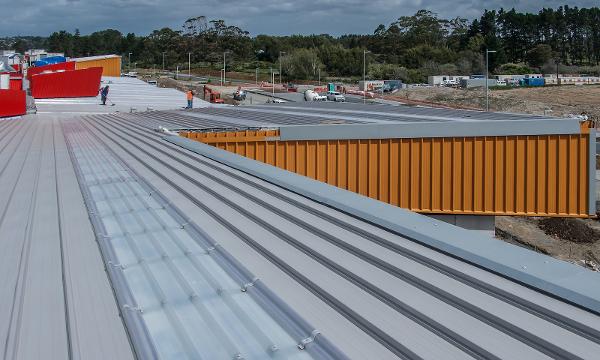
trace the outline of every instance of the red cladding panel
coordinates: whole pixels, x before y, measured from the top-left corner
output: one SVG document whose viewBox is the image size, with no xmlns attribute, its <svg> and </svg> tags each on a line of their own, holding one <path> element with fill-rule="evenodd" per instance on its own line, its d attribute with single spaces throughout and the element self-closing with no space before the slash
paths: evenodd
<svg viewBox="0 0 600 360">
<path fill-rule="evenodd" d="M 65 70 L 63 71 L 71 70 L 75 70 L 75 61 L 69 61 L 71 62 L 66 62 L 48 65 L 36 67 L 32 67 L 27 69 L 27 76 L 30 80 L 32 76 L 41 73 L 45 71 L 52 71 Z"/>
<path fill-rule="evenodd" d="M 26 112 L 26 92 L 22 90 L 15 90 L 9 89 L 7 90 L 0 90 L 0 117 L 4 117 L 24 115 Z"/>
<path fill-rule="evenodd" d="M 99 67 L 69 71 L 37 74 L 31 77 L 30 84 L 31 93 L 34 98 L 59 98 L 82 97 L 93 97 L 97 96 L 99 91 L 102 72 L 103 68 Z"/>
<path fill-rule="evenodd" d="M 22 84 L 23 82 L 21 77 L 12 77 L 11 76 L 9 85 L 10 89 L 15 90 L 22 90 Z"/>
</svg>

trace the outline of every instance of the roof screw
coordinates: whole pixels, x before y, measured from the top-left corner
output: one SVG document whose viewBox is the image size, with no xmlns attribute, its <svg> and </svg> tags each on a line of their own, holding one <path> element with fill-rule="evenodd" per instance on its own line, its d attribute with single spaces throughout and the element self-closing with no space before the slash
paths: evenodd
<svg viewBox="0 0 600 360">
<path fill-rule="evenodd" d="M 233 359 L 236 360 L 240 360 L 244 359 L 244 358 L 241 353 L 238 353 L 234 355 Z"/>
<path fill-rule="evenodd" d="M 246 292 L 249 287 L 254 286 L 259 279 L 258 277 L 255 277 L 252 281 L 243 285 L 241 289 L 242 292 Z"/>
<path fill-rule="evenodd" d="M 269 347 L 269 351 L 271 352 L 275 352 L 279 350 L 278 346 L 277 345 L 273 345 Z"/>
<path fill-rule="evenodd" d="M 297 346 L 300 350 L 304 350 L 306 347 L 306 345 L 314 341 L 315 341 L 316 337 L 320 334 L 320 331 L 316 330 L 316 329 L 312 331 L 310 336 L 306 338 L 301 340 L 301 341 Z"/>
</svg>

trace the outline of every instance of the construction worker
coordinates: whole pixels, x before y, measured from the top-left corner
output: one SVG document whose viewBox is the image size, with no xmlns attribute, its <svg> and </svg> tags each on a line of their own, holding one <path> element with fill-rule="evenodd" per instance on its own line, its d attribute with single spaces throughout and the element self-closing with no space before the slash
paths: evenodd
<svg viewBox="0 0 600 360">
<path fill-rule="evenodd" d="M 102 105 L 106 105 L 106 102 L 109 91 L 109 87 L 107 84 L 106 86 L 102 88 L 100 92 L 101 96 Z"/>
<path fill-rule="evenodd" d="M 193 99 L 194 93 L 191 89 L 186 92 L 187 98 L 187 105 L 186 109 L 192 109 L 193 107 Z"/>
</svg>

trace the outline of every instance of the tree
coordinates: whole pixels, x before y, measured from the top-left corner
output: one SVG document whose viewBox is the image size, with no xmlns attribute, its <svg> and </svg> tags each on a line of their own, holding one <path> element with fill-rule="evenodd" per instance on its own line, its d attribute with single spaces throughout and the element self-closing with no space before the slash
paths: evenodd
<svg viewBox="0 0 600 360">
<path fill-rule="evenodd" d="M 549 45 L 545 44 L 538 44 L 532 49 L 528 52 L 526 56 L 528 64 L 532 67 L 536 68 L 540 68 L 545 64 L 552 59 L 553 55 L 552 49 Z"/>
<path fill-rule="evenodd" d="M 323 66 L 315 51 L 307 49 L 298 49 L 290 54 L 286 54 L 281 58 L 283 75 L 284 73 L 287 78 L 302 80 L 315 79 L 317 75 L 317 71 Z"/>
</svg>

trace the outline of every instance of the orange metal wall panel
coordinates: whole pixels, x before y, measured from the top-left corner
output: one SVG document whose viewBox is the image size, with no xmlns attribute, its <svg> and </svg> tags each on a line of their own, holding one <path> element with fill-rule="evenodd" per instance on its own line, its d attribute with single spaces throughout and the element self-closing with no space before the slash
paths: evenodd
<svg viewBox="0 0 600 360">
<path fill-rule="evenodd" d="M 75 65 L 75 69 L 84 69 L 92 67 L 102 67 L 103 71 L 102 75 L 104 76 L 119 77 L 121 74 L 121 57 L 112 57 L 110 58 L 94 60 L 87 60 L 77 61 Z"/>
<path fill-rule="evenodd" d="M 505 136 L 438 138 L 352 140 L 322 140 L 278 141 L 278 130 L 211 133 L 182 132 L 181 135 L 324 182 L 401 207 L 424 213 L 436 213 L 505 215 L 566 216 L 588 217 L 588 159 L 589 135 L 585 133 L 569 135 Z"/>
</svg>

